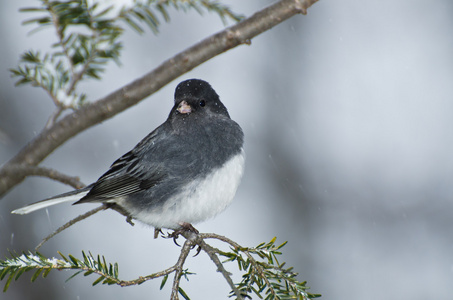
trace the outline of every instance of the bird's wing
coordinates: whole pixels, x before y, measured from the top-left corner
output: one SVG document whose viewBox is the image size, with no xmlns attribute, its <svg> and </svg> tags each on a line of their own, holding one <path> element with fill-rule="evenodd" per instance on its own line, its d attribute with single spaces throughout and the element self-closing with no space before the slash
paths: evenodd
<svg viewBox="0 0 453 300">
<path fill-rule="evenodd" d="M 150 162 L 144 162 L 144 157 L 143 153 L 150 150 L 150 145 L 156 145 L 156 131 L 154 131 L 143 140 L 133 149 L 115 161 L 107 172 L 102 175 L 94 184 L 88 194 L 74 204 L 90 202 L 100 202 L 113 198 L 125 196 L 151 188 L 163 180 L 168 174 L 159 166 L 158 162 L 154 163 Z"/>
<path fill-rule="evenodd" d="M 101 201 L 112 198 L 127 195 L 145 189 L 152 187 L 165 177 L 165 172 L 162 172 L 159 167 L 145 169 L 139 162 L 143 152 L 146 151 L 146 146 L 157 144 L 157 136 L 158 128 L 146 137 L 132 150 L 121 157 L 113 163 L 108 171 L 98 179 L 98 181 L 84 188 L 77 190 L 54 196 L 15 210 L 11 213 L 18 214 L 27 214 L 40 209 L 66 202 L 74 202 L 79 203 Z"/>
</svg>

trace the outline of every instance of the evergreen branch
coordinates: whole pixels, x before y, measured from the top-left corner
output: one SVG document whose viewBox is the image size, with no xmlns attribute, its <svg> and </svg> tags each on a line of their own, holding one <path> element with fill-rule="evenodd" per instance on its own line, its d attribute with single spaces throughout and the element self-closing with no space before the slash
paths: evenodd
<svg viewBox="0 0 453 300">
<path fill-rule="evenodd" d="M 119 65 L 119 58 L 122 45 L 118 40 L 124 31 L 122 27 L 117 25 L 119 20 L 123 20 L 139 32 L 143 32 L 143 28 L 138 24 L 145 22 L 156 34 L 158 31 L 159 21 L 154 11 L 158 11 L 163 15 L 165 20 L 169 20 L 167 8 L 171 3 L 176 9 L 187 8 L 194 8 L 201 14 L 201 5 L 209 11 L 215 11 L 225 23 L 226 16 L 236 20 L 240 20 L 240 16 L 234 13 L 226 6 L 208 1 L 158 1 L 136 2 L 130 7 L 122 9 L 118 14 L 111 17 L 106 17 L 107 13 L 112 12 L 113 6 L 108 7 L 100 11 L 97 3 L 89 5 L 86 0 L 69 0 L 65 1 L 47 0 L 41 0 L 41 6 L 32 8 L 25 8 L 20 11 L 25 12 L 41 13 L 39 17 L 24 22 L 24 24 L 36 24 L 38 29 L 44 26 L 53 26 L 58 40 L 53 46 L 57 51 L 40 59 L 38 53 L 26 52 L 23 56 L 17 69 L 11 69 L 12 77 L 20 77 L 16 84 L 30 84 L 44 89 L 52 100 L 57 108 L 47 121 L 46 128 L 50 128 L 57 120 L 64 110 L 81 106 L 86 96 L 76 94 L 76 86 L 85 78 L 100 79 L 100 73 L 104 71 L 106 64 L 113 59 Z M 35 54 L 37 59 L 28 60 L 23 57 Z M 79 31 L 77 26 L 82 26 L 88 29 L 88 34 L 84 31 Z M 138 22 L 134 21 L 134 17 Z"/>
<path fill-rule="evenodd" d="M 57 75 L 55 69 L 50 68 L 50 65 L 53 64 L 52 58 L 47 55 L 41 56 L 40 52 L 29 50 L 21 55 L 20 61 L 24 64 L 16 69 L 10 69 L 11 75 L 13 77 L 19 77 L 20 79 L 16 82 L 16 86 L 26 84 L 30 84 L 35 87 L 39 87 L 45 90 L 54 103 L 58 106 L 59 102 L 56 95 L 57 86 L 56 85 L 56 76 L 61 76 L 63 82 L 65 77 L 64 71 Z"/>
<path fill-rule="evenodd" d="M 70 95 L 64 92 L 64 88 L 68 83 L 70 79 L 69 71 L 64 67 L 64 63 L 57 56 L 48 54 L 41 56 L 40 52 L 30 50 L 21 55 L 20 64 L 16 69 L 10 69 L 11 75 L 13 77 L 18 77 L 19 79 L 16 83 L 16 85 L 30 84 L 33 86 L 42 88 L 49 96 L 57 108 L 47 121 L 46 128 L 50 128 L 65 109 L 75 109 L 76 107 L 75 103 L 81 104 L 86 96 L 73 93 Z"/>
<path fill-rule="evenodd" d="M 143 33 L 145 29 L 139 24 L 144 23 L 156 34 L 159 32 L 160 21 L 157 12 L 163 17 L 164 21 L 169 22 L 170 20 L 168 9 L 170 6 L 177 10 L 181 10 L 185 12 L 192 9 L 202 15 L 204 10 L 215 13 L 219 16 L 224 24 L 227 25 L 227 19 L 231 19 L 237 22 L 243 19 L 243 15 L 234 12 L 227 6 L 216 1 L 202 0 L 166 0 L 164 1 L 149 0 L 145 1 L 137 1 L 134 6 L 123 8 L 120 13 L 118 19 L 125 21 L 128 25 L 139 33 Z"/>
<path fill-rule="evenodd" d="M 172 273 L 178 268 L 178 264 L 165 270 L 133 280 L 127 281 L 119 279 L 119 269 L 117 263 L 111 264 L 107 264 L 104 256 L 99 256 L 95 257 L 90 253 L 87 254 L 82 251 L 83 260 L 78 259 L 71 255 L 65 256 L 58 252 L 62 259 L 52 258 L 47 258 L 43 256 L 38 252 L 34 253 L 23 253 L 19 256 L 11 253 L 11 257 L 4 260 L 0 260 L 0 280 L 4 279 L 9 275 L 3 291 L 6 292 L 10 285 L 12 279 L 17 280 L 24 272 L 35 271 L 35 274 L 30 281 L 34 282 L 42 271 L 45 278 L 51 270 L 79 270 L 74 274 L 68 280 L 82 273 L 86 276 L 95 274 L 100 276 L 93 283 L 94 286 L 100 283 L 109 285 L 114 284 L 125 286 L 137 285 L 149 280 L 164 276 Z"/>
<path fill-rule="evenodd" d="M 201 239 L 216 239 L 229 244 L 232 248 L 232 252 L 224 252 L 216 249 L 217 253 L 227 258 L 225 262 L 232 261 L 237 261 L 239 270 L 242 271 L 247 271 L 243 276 L 243 280 L 238 286 L 242 294 L 246 295 L 252 291 L 261 298 L 261 293 L 266 289 L 266 293 L 270 299 L 285 299 L 293 296 L 304 300 L 319 297 L 321 295 L 306 293 L 306 282 L 299 282 L 295 279 L 297 273 L 292 272 L 292 268 L 284 268 L 285 263 L 279 263 L 276 255 L 281 255 L 280 249 L 286 245 L 286 241 L 278 246 L 274 245 L 276 240 L 275 236 L 269 243 L 262 243 L 253 248 L 246 248 L 226 237 L 211 233 L 203 233 L 199 235 Z M 252 255 L 256 255 L 261 259 L 265 261 L 256 260 Z M 244 260 L 240 253 L 242 253 L 248 258 Z"/>
<path fill-rule="evenodd" d="M 318 0 L 281 0 L 245 19 L 237 24 L 209 37 L 166 61 L 151 72 L 95 102 L 84 106 L 63 118 L 44 130 L 38 135 L 0 169 L 0 197 L 6 193 L 26 177 L 22 175 L 5 176 L 4 168 L 11 164 L 22 164 L 37 165 L 54 150 L 69 139 L 88 128 L 103 121 L 132 106 L 159 90 L 168 83 L 206 61 L 230 49 L 242 44 L 250 44 L 250 40 L 254 37 L 299 13 L 306 13 L 306 9 Z"/>
<path fill-rule="evenodd" d="M 105 17 L 106 13 L 112 9 L 112 6 L 98 13 L 97 3 L 89 6 L 86 0 L 58 1 L 41 0 L 41 7 L 21 9 L 25 12 L 44 13 L 44 16 L 26 21 L 25 24 L 37 24 L 38 28 L 51 25 L 55 28 L 58 41 L 53 46 L 57 51 L 51 55 L 50 64 L 44 66 L 44 71 L 50 72 L 51 68 L 59 71 L 49 82 L 59 79 L 58 75 L 62 74 L 65 80 L 59 84 L 57 90 L 52 90 L 51 96 L 59 110 L 54 115 L 58 117 L 60 111 L 81 104 L 85 96 L 76 97 L 75 89 L 78 83 L 85 77 L 100 79 L 99 73 L 104 70 L 103 65 L 112 59 L 118 62 L 119 55 L 122 45 L 117 40 L 123 31 L 121 27 L 115 25 L 115 19 Z M 21 76 L 26 78 L 17 83 L 28 83 L 26 76 L 12 71 L 14 76 Z M 88 35 L 83 31 L 77 30 L 77 26 L 82 26 L 88 28 Z M 73 98 L 72 105 L 64 105 L 65 98 Z M 21 59 L 26 71 L 29 63 Z M 71 33 L 67 34 L 68 28 L 72 28 Z M 54 117 L 48 120 L 51 125 Z"/>
<path fill-rule="evenodd" d="M 57 34 L 58 40 L 58 44 L 62 49 L 65 56 L 69 63 L 70 61 L 71 63 L 71 58 L 69 53 L 69 49 L 63 41 L 65 37 L 64 33 L 66 26 L 62 26 L 59 20 L 60 19 L 56 11 L 50 3 L 46 0 L 44 0 L 42 4 L 46 6 L 48 12 L 50 15 L 51 23 L 55 28 Z M 71 77 L 74 77 L 75 72 L 74 70 L 74 66 L 71 64 L 69 64 L 70 67 Z"/>
<path fill-rule="evenodd" d="M 70 269 L 82 271 L 86 276 L 94 273 L 100 275 L 101 281 L 96 280 L 93 284 L 94 285 L 103 280 L 103 284 L 109 283 L 107 284 L 119 283 L 118 276 L 118 268 L 117 264 L 111 265 L 113 264 L 106 265 L 104 257 L 95 259 L 90 252 L 87 256 L 83 251 L 82 254 L 84 259 L 80 260 L 69 254 L 69 259 L 60 253 L 62 259 L 52 258 L 46 258 L 37 252 L 34 254 L 30 252 L 18 256 L 11 253 L 12 257 L 4 260 L 0 260 L 0 280 L 2 280 L 8 275 L 9 275 L 3 291 L 6 292 L 13 278 L 16 280 L 25 272 L 34 270 L 35 272 L 31 279 L 33 283 L 42 272 L 44 278 L 46 277 L 51 270 L 63 270 Z"/>
<path fill-rule="evenodd" d="M 78 271 L 69 278 L 69 280 L 81 273 L 88 275 L 95 274 L 100 276 L 93 283 L 93 285 L 101 284 L 116 284 L 124 287 L 141 284 L 146 281 L 162 277 L 161 290 L 171 273 L 175 272 L 170 299 L 179 299 L 179 295 L 187 299 L 189 298 L 180 285 L 181 278 L 193 274 L 183 267 L 190 251 L 197 245 L 207 254 L 223 275 L 232 290 L 230 296 L 234 296 L 238 299 L 250 298 L 249 294 L 253 292 L 261 299 L 297 299 L 308 300 L 321 296 L 316 294 L 311 294 L 307 292 L 306 282 L 300 282 L 295 278 L 297 274 L 290 268 L 284 268 L 285 263 L 279 263 L 276 257 L 281 254 L 280 250 L 286 243 L 275 245 L 276 237 L 268 243 L 264 243 L 252 248 L 243 247 L 226 237 L 210 233 L 197 234 L 189 231 L 184 231 L 180 233 L 186 238 L 177 261 L 173 266 L 158 272 L 132 280 L 123 280 L 119 278 L 118 264 L 107 263 L 104 256 L 97 255 L 96 257 L 89 253 L 82 252 L 83 259 L 78 259 L 71 255 L 65 256 L 58 252 L 62 259 L 46 258 L 39 253 L 24 253 L 20 256 L 11 253 L 12 257 L 0 261 L 0 280 L 6 279 L 4 290 L 5 293 L 13 279 L 17 280 L 24 272 L 34 271 L 32 282 L 41 274 L 45 277 L 52 270 L 63 270 L 68 269 Z M 243 273 L 241 283 L 234 284 L 228 271 L 224 268 L 224 264 L 235 261 L 238 263 L 239 270 Z M 216 239 L 231 246 L 230 251 L 223 251 L 213 247 L 205 242 L 206 239 Z M 228 258 L 223 263 L 219 259 L 219 255 Z M 174 233 L 168 237 L 174 237 L 178 235 Z M 242 258 L 243 253 L 248 259 Z M 254 258 L 255 254 L 259 259 Z M 101 206 L 98 211 L 104 207 Z"/>
<path fill-rule="evenodd" d="M 258 273 L 259 276 L 264 280 L 266 284 L 269 288 L 270 293 L 274 296 L 276 296 L 276 294 L 271 283 L 265 275 L 261 267 L 253 257 L 250 250 L 248 248 L 244 248 L 237 243 L 223 236 L 212 234 L 203 234 L 203 237 L 208 238 L 212 238 L 220 240 L 225 242 L 231 245 L 236 256 L 232 256 L 227 254 L 228 253 L 220 252 L 218 253 L 222 255 L 227 257 L 229 261 L 238 260 L 238 265 L 240 270 L 247 268 L 250 263 L 243 261 L 242 257 L 239 256 L 239 252 L 243 252 L 248 258 L 249 262 L 253 265 L 254 269 L 251 271 L 250 275 L 254 275 L 254 273 Z M 245 293 L 250 291 L 250 283 L 246 285 Z M 270 243 L 274 242 L 276 238 L 274 238 Z M 259 247 L 264 244 L 261 244 L 256 247 Z"/>
</svg>

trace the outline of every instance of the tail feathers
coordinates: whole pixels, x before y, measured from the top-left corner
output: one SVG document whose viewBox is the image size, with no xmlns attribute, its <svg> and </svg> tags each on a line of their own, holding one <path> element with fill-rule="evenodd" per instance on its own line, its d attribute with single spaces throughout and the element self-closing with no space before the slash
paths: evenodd
<svg viewBox="0 0 453 300">
<path fill-rule="evenodd" d="M 93 185 L 91 185 L 84 188 L 72 191 L 65 193 L 46 199 L 40 201 L 18 209 L 12 211 L 13 214 L 19 214 L 21 215 L 28 214 L 37 210 L 58 204 L 66 202 L 76 201 L 80 199 L 85 196 L 89 192 Z"/>
</svg>

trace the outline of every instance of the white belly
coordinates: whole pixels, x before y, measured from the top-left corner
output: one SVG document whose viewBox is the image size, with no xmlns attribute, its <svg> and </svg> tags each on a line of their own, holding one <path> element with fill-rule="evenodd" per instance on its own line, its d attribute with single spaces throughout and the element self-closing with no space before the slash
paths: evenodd
<svg viewBox="0 0 453 300">
<path fill-rule="evenodd" d="M 133 217 L 142 222 L 157 228 L 161 228 L 178 229 L 181 222 L 193 224 L 200 222 L 213 217 L 224 210 L 231 202 L 234 197 L 242 176 L 244 167 L 245 157 L 243 149 L 239 154 L 235 156 L 225 163 L 223 167 L 211 173 L 205 178 L 195 181 L 185 188 L 185 190 L 169 199 L 161 207 L 151 210 L 146 210 L 135 213 Z"/>
</svg>

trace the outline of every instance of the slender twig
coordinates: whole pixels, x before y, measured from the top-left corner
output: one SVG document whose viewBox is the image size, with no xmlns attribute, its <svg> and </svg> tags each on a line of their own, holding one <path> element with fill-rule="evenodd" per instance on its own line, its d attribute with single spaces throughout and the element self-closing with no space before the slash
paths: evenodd
<svg viewBox="0 0 453 300">
<path fill-rule="evenodd" d="M 162 271 L 151 274 L 146 276 L 142 276 L 137 279 L 128 281 L 121 280 L 118 284 L 123 287 L 129 286 L 142 284 L 143 282 L 168 275 L 175 271 L 177 268 L 177 264 L 175 264 L 175 265 Z"/>
<path fill-rule="evenodd" d="M 57 97 L 53 92 L 51 88 L 50 88 L 41 81 L 36 79 L 37 73 L 40 71 L 36 70 L 35 71 L 35 76 L 30 76 L 26 75 L 26 78 L 32 82 L 34 86 L 36 86 L 42 88 L 47 94 L 57 108 L 59 110 L 63 109 L 63 110 L 67 108 Z M 50 128 L 54 123 L 55 122 L 50 120 L 54 117 L 50 116 L 46 124 L 45 128 Z"/>
<path fill-rule="evenodd" d="M 55 123 L 59 117 L 63 112 L 63 111 L 67 109 L 69 107 L 59 104 L 57 104 L 54 100 L 54 102 L 57 106 L 57 107 L 48 119 L 47 124 L 46 122 L 45 128 L 51 128 Z"/>
<path fill-rule="evenodd" d="M 69 95 L 73 93 L 78 83 L 82 78 L 88 68 L 90 64 L 93 60 L 94 52 L 98 51 L 97 50 L 93 50 L 93 52 L 91 52 L 89 57 L 87 60 L 84 64 L 82 68 L 79 72 L 75 73 L 71 80 L 70 86 L 68 88 L 66 92 L 67 95 Z"/>
<path fill-rule="evenodd" d="M 48 87 L 41 82 L 39 81 L 33 80 L 33 82 L 37 84 L 40 87 L 46 91 L 49 96 L 56 107 L 60 109 L 63 108 L 64 108 L 64 104 L 62 103 L 61 102 L 57 97 L 52 91 L 53 90 L 48 89 Z"/>
<path fill-rule="evenodd" d="M 236 242 L 224 236 L 213 233 L 200 233 L 199 236 L 203 239 L 216 239 L 220 240 L 229 244 L 235 248 L 239 248 L 242 249 L 243 247 Z"/>
<path fill-rule="evenodd" d="M 93 103 L 84 106 L 80 109 L 69 114 L 54 124 L 51 128 L 47 128 L 38 135 L 8 162 L 4 166 L 12 164 L 22 164 L 37 165 L 46 157 L 69 139 L 88 128 L 103 121 L 136 104 L 145 98 L 159 90 L 173 80 L 212 58 L 241 44 L 250 44 L 250 40 L 256 36 L 299 13 L 306 13 L 306 9 L 318 0 L 281 0 L 260 11 L 238 23 L 224 30 L 205 39 L 164 62 L 154 70 L 140 78 Z M 6 176 L 3 167 L 0 172 L 0 198 L 25 178 L 25 174 L 19 174 L 12 176 Z"/>
<path fill-rule="evenodd" d="M 37 247 L 36 245 L 35 251 L 38 251 L 43 245 L 45 243 L 53 237 L 64 230 L 77 223 L 83 220 L 100 211 L 108 208 L 108 206 L 104 205 L 102 205 L 85 213 L 71 220 L 60 227 L 52 233 L 43 239 Z"/>
<path fill-rule="evenodd" d="M 46 177 L 55 180 L 73 187 L 77 190 L 86 186 L 82 183 L 78 177 L 70 176 L 49 168 L 43 167 L 33 166 L 22 164 L 21 165 L 17 164 L 8 164 L 3 167 L 1 171 L 5 173 L 5 176 L 37 176 Z"/>
<path fill-rule="evenodd" d="M 209 245 L 201 238 L 200 237 L 198 245 L 202 248 L 202 250 L 207 254 L 217 267 L 218 271 L 218 272 L 223 273 L 222 274 L 232 290 L 237 297 L 237 299 L 242 300 L 243 298 L 240 292 L 237 288 L 230 276 L 231 274 L 224 268 L 217 255 L 217 254 L 219 250 L 216 249 Z"/>
<path fill-rule="evenodd" d="M 188 255 L 194 244 L 194 234 L 190 233 L 192 234 L 186 240 L 181 250 L 181 253 L 177 262 L 176 267 L 172 290 L 170 299 L 173 300 L 178 300 L 179 298 L 178 294 L 179 292 L 179 288 L 181 276 L 182 276 L 183 266 Z"/>
</svg>

